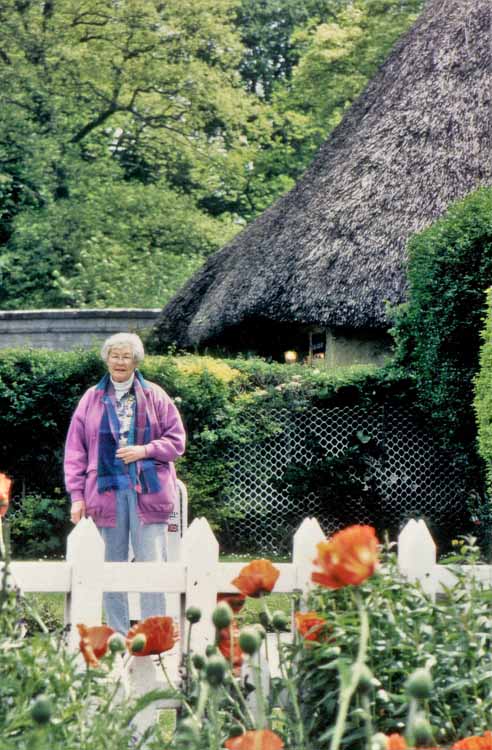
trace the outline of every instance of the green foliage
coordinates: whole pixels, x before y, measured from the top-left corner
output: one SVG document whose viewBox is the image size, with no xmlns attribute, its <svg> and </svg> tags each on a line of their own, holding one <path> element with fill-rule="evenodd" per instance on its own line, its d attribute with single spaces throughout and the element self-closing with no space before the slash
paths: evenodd
<svg viewBox="0 0 492 750">
<path fill-rule="evenodd" d="M 367 663 L 376 680 L 370 695 L 369 714 L 375 728 L 384 733 L 403 732 L 408 710 L 405 689 L 406 678 L 416 669 L 425 667 L 431 671 L 433 684 L 432 694 L 426 703 L 431 724 L 436 732 L 436 744 L 445 746 L 464 736 L 488 729 L 492 704 L 489 682 L 492 664 L 489 645 L 491 636 L 489 612 L 492 592 L 467 579 L 465 574 L 458 574 L 457 583 L 434 602 L 423 592 L 418 584 L 411 584 L 399 574 L 394 557 L 390 554 L 377 574 L 356 589 L 369 615 L 371 633 Z M 354 586 L 335 591 L 318 587 L 310 597 L 309 607 L 326 618 L 330 628 L 330 638 L 324 643 L 296 644 L 289 657 L 296 663 L 296 680 L 307 734 L 313 747 L 322 750 L 329 747 L 327 733 L 336 716 L 339 697 L 339 667 L 344 663 L 348 665 L 355 659 L 359 641 L 359 621 L 354 600 Z M 363 697 L 358 694 L 353 702 L 344 737 L 344 747 L 365 748 Z M 476 562 L 477 550 L 472 544 L 463 543 L 467 563 Z M 464 562 L 461 554 L 448 562 Z"/>
<path fill-rule="evenodd" d="M 415 382 L 415 402 L 427 418 L 442 447 L 452 452 L 467 476 L 469 490 L 480 491 L 482 470 L 476 452 L 476 426 L 473 408 L 473 381 L 479 365 L 480 332 L 485 311 L 485 291 L 492 282 L 492 190 L 481 189 L 450 208 L 445 216 L 428 229 L 413 238 L 409 243 L 408 302 L 397 311 L 395 329 L 396 346 L 395 367 L 403 368 Z"/>
<path fill-rule="evenodd" d="M 488 547 L 490 551 L 492 528 L 492 511 L 491 507 L 492 489 L 492 288 L 488 288 L 486 296 L 486 313 L 483 330 L 481 332 L 482 344 L 480 350 L 480 366 L 474 382 L 475 389 L 474 404 L 477 425 L 478 439 L 478 452 L 485 464 L 486 470 L 487 503 L 476 503 L 476 516 L 484 530 L 484 534 L 489 541 Z"/>
<path fill-rule="evenodd" d="M 270 128 L 258 101 L 245 93 L 236 70 L 242 49 L 232 24 L 234 4 L 231 0 L 174 0 L 159 6 L 149 0 L 105 7 L 97 0 L 86 3 L 83 10 L 66 0 L 56 3 L 19 3 L 9 0 L 0 8 L 1 87 L 4 101 L 0 115 L 0 152 L 2 159 L 0 186 L 2 308 L 35 305 L 128 304 L 128 289 L 140 288 L 139 303 L 153 306 L 166 300 L 209 253 L 239 228 L 223 206 L 218 220 L 201 210 L 203 197 L 216 193 L 227 203 L 229 193 L 236 195 L 249 163 Z M 139 265 L 147 268 L 148 277 L 134 268 Z M 150 276 L 156 279 L 153 287 L 145 280 Z"/>
<path fill-rule="evenodd" d="M 0 85 L 3 99 L 0 114 L 0 307 L 5 308 L 127 305 L 130 292 L 132 304 L 153 307 L 164 304 L 209 255 L 293 185 L 317 149 L 421 7 L 421 0 L 281 0 L 174 0 L 158 5 L 150 0 L 107 7 L 98 0 L 88 0 L 82 10 L 68 0 L 35 4 L 8 0 L 0 7 Z"/>
<path fill-rule="evenodd" d="M 489 496 L 492 488 L 492 478 L 491 474 L 492 468 L 492 288 L 488 288 L 487 293 L 487 309 L 484 326 L 481 333 L 482 343 L 480 350 L 480 368 L 475 379 L 475 393 L 474 406 L 477 420 L 478 434 L 478 445 L 479 453 L 486 463 Z"/>
<path fill-rule="evenodd" d="M 58 496 L 49 498 L 38 495 L 28 495 L 19 497 L 14 509 L 9 515 L 8 524 L 9 535 L 13 558 L 18 559 L 25 559 L 64 557 L 66 550 L 66 538 L 71 528 L 69 517 L 69 504 L 65 495 L 58 487 Z"/>
</svg>

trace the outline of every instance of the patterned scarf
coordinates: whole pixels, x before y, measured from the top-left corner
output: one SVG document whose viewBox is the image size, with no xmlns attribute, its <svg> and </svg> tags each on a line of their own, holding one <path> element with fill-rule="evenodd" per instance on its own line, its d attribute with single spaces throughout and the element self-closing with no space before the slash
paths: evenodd
<svg viewBox="0 0 492 750">
<path fill-rule="evenodd" d="M 136 465 L 139 469 L 138 478 L 142 494 L 157 493 L 161 488 L 157 475 L 154 461 L 150 459 L 144 459 L 138 462 L 126 465 L 115 455 L 118 447 L 118 438 L 120 427 L 119 421 L 114 404 L 108 393 L 110 377 L 107 373 L 96 386 L 96 390 L 103 392 L 102 399 L 104 410 L 99 429 L 99 438 L 97 480 L 98 491 L 134 489 L 136 482 Z M 136 369 L 133 385 L 135 396 L 135 410 L 130 431 L 129 445 L 146 445 L 150 440 L 150 421 L 147 412 L 144 390 L 148 387 L 140 372 Z"/>
</svg>

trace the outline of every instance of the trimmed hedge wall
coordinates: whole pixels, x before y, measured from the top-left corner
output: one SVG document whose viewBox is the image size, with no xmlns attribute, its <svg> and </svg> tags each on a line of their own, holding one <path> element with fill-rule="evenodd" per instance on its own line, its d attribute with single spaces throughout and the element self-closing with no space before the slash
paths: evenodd
<svg viewBox="0 0 492 750">
<path fill-rule="evenodd" d="M 227 505 L 228 451 L 236 443 L 254 444 L 279 430 L 274 415 L 280 406 L 296 411 L 312 405 L 373 404 L 391 398 L 408 399 L 408 381 L 388 370 L 359 366 L 333 371 L 319 371 L 308 367 L 268 364 L 260 360 L 225 360 L 187 355 L 178 357 L 148 356 L 141 368 L 145 377 L 160 384 L 175 400 L 182 414 L 188 434 L 187 453 L 177 464 L 178 474 L 188 486 L 192 515 L 205 515 L 219 534 L 231 513 Z M 62 554 L 68 529 L 68 503 L 63 484 L 62 463 L 64 442 L 71 414 L 82 393 L 100 378 L 105 368 L 97 353 L 84 351 L 67 353 L 38 350 L 5 350 L 0 353 L 0 469 L 14 477 L 14 499 L 9 514 L 14 553 L 17 557 Z"/>
<path fill-rule="evenodd" d="M 487 293 L 487 313 L 482 334 L 482 346 L 480 352 L 480 368 L 475 381 L 475 395 L 474 406 L 476 414 L 478 430 L 478 450 L 486 465 L 488 499 L 492 498 L 492 288 L 488 288 Z"/>
<path fill-rule="evenodd" d="M 409 244 L 408 283 L 408 302 L 397 310 L 394 332 L 397 345 L 394 366 L 412 378 L 415 384 L 415 404 L 428 419 L 439 445 L 451 452 L 466 477 L 471 504 L 481 508 L 481 501 L 472 499 L 483 492 L 483 467 L 476 450 L 477 428 L 473 406 L 473 382 L 479 366 L 480 333 L 485 312 L 485 291 L 492 283 L 492 190 L 483 188 L 451 206 L 446 215 L 425 231 L 413 237 Z"/>
</svg>

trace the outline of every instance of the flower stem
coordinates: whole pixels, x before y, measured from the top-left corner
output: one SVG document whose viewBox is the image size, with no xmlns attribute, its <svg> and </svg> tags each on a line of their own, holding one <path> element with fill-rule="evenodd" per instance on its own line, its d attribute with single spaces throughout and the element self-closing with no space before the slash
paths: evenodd
<svg viewBox="0 0 492 750">
<path fill-rule="evenodd" d="M 209 692 L 209 686 L 207 682 L 201 680 L 200 686 L 198 702 L 196 714 L 196 718 L 198 722 L 201 722 L 204 714 L 208 698 Z"/>
<path fill-rule="evenodd" d="M 359 641 L 358 651 L 356 659 L 352 666 L 350 678 L 347 685 L 342 685 L 336 722 L 330 746 L 330 750 L 338 750 L 344 733 L 347 715 L 351 700 L 359 682 L 362 668 L 365 662 L 369 635 L 369 624 L 367 612 L 358 592 L 357 591 L 356 600 L 360 618 Z"/>
<path fill-rule="evenodd" d="M 294 726 L 294 731 L 296 735 L 296 747 L 299 750 L 304 750 L 304 727 L 296 692 L 295 687 L 289 675 L 288 674 L 283 661 L 282 649 L 282 645 L 279 631 L 277 631 L 277 646 L 279 658 L 279 665 L 282 677 L 285 683 L 287 690 L 294 712 L 295 719 Z"/>
<path fill-rule="evenodd" d="M 250 729 L 254 729 L 255 725 L 255 721 L 253 716 L 249 708 L 242 692 L 235 678 L 232 677 L 231 683 L 238 697 L 239 702 L 243 709 L 246 717 L 250 725 Z"/>
<path fill-rule="evenodd" d="M 188 629 L 186 645 L 186 658 L 185 656 L 186 664 L 185 692 L 188 696 L 190 690 L 191 668 L 191 636 L 193 624 L 190 621 Z"/>
<path fill-rule="evenodd" d="M 364 721 L 367 747 L 370 747 L 373 734 L 373 730 L 371 714 L 371 703 L 367 695 L 362 695 L 362 705 L 364 712 Z"/>
<path fill-rule="evenodd" d="M 251 662 L 256 692 L 257 714 L 257 724 L 259 729 L 263 729 L 267 727 L 265 705 L 265 698 L 263 690 L 262 680 L 261 657 L 261 651 L 258 649 L 256 663 L 254 663 L 254 656 L 251 657 Z"/>
</svg>

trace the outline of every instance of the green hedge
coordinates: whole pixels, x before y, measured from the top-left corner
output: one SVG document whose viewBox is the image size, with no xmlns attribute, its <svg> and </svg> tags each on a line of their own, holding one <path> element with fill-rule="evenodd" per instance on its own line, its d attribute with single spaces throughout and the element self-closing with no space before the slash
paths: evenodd
<svg viewBox="0 0 492 750">
<path fill-rule="evenodd" d="M 408 388 L 404 379 L 385 370 L 362 366 L 333 371 L 322 371 L 302 366 L 271 365 L 259 360 L 224 360 L 188 355 L 178 357 L 148 356 L 142 367 L 144 376 L 162 385 L 175 400 L 183 416 L 188 436 L 187 453 L 177 464 L 178 473 L 188 486 L 192 515 L 205 515 L 219 534 L 223 532 L 231 515 L 227 495 L 231 448 L 239 443 L 255 444 L 280 429 L 275 417 L 279 407 L 295 410 L 306 409 L 310 404 L 327 405 L 358 403 L 368 406 L 391 398 L 404 398 Z M 71 414 L 82 393 L 102 376 L 104 366 L 96 352 L 82 351 L 67 353 L 32 350 L 4 350 L 0 355 L 0 470 L 8 472 L 14 479 L 14 500 L 9 515 L 15 557 L 63 553 L 68 526 L 63 517 L 64 508 L 68 516 L 68 504 L 63 487 L 62 460 L 64 442 Z M 227 540 L 223 533 L 222 543 L 227 547 Z"/>
<path fill-rule="evenodd" d="M 489 540 L 492 529 L 490 522 L 490 503 L 492 496 L 492 288 L 488 288 L 487 293 L 487 312 L 484 327 L 482 331 L 482 344 L 480 352 L 480 368 L 475 381 L 475 397 L 474 401 L 478 430 L 478 451 L 485 463 L 486 471 L 488 502 Z"/>
<path fill-rule="evenodd" d="M 394 365 L 412 378 L 415 384 L 415 403 L 428 419 L 439 445 L 453 452 L 454 459 L 466 475 L 470 498 L 481 492 L 483 479 L 482 466 L 476 451 L 477 431 L 473 406 L 473 381 L 479 364 L 480 332 L 485 311 L 485 291 L 492 283 L 492 189 L 480 189 L 449 209 L 445 216 L 428 229 L 412 238 L 409 244 L 408 302 L 397 311 L 394 332 L 397 344 Z"/>
</svg>

